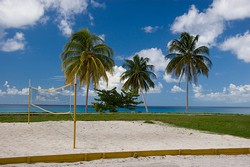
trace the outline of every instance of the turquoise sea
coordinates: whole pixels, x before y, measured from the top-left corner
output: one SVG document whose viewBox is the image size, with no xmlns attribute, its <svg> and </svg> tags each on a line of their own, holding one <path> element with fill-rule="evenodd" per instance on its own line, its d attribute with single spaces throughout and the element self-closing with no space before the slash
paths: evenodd
<svg viewBox="0 0 250 167">
<path fill-rule="evenodd" d="M 212 113 L 231 114 L 250 114 L 250 107 L 222 107 L 196 106 L 190 106 L 189 109 L 189 113 Z M 185 111 L 185 106 L 149 106 L 148 109 L 150 113 L 184 113 Z M 27 105 L 19 104 L 0 104 L 0 113 L 16 113 L 27 112 Z M 54 112 L 66 112 L 70 110 L 68 105 L 42 105 L 43 108 Z M 138 106 L 134 112 L 139 113 L 143 113 L 146 111 L 145 110 L 144 106 Z M 78 105 L 77 108 L 77 112 L 80 113 L 84 113 L 85 111 L 85 106 L 83 105 Z M 36 108 L 32 107 L 31 107 L 31 112 L 44 112 Z M 131 111 L 123 109 L 119 109 L 119 112 L 131 112 Z M 95 112 L 93 108 L 89 107 L 89 112 L 93 113 Z"/>
</svg>

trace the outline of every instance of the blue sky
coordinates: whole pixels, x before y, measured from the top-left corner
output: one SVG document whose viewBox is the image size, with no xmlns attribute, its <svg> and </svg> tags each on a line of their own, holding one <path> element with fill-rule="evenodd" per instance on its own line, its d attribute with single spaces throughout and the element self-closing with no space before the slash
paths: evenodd
<svg viewBox="0 0 250 167">
<path fill-rule="evenodd" d="M 199 34 L 199 45 L 207 45 L 210 50 L 210 55 L 213 65 L 208 78 L 200 76 L 197 85 L 190 85 L 190 106 L 250 106 L 250 10 L 250 4 L 248 0 L 176 0 L 110 0 L 104 1 L 96 0 L 0 0 L 0 69 L 1 73 L 0 82 L 0 104 L 17 103 L 27 103 L 27 90 L 29 78 L 33 86 L 45 88 L 55 87 L 63 85 L 64 81 L 60 58 L 64 45 L 68 40 L 71 33 L 83 28 L 87 28 L 104 39 L 106 44 L 114 49 L 115 71 L 113 76 L 109 75 L 109 89 L 115 86 L 121 88 L 122 84 L 119 80 L 120 74 L 125 71 L 121 66 L 124 59 L 128 59 L 137 54 L 141 56 L 150 58 L 150 64 L 154 64 L 157 77 L 155 81 L 155 88 L 146 93 L 146 98 L 148 105 L 172 106 L 185 106 L 185 82 L 178 83 L 178 79 L 165 74 L 164 70 L 168 62 L 163 57 L 168 54 L 167 44 L 173 39 L 179 38 L 180 33 L 185 31 L 194 35 Z M 85 89 L 84 87 L 79 90 L 78 102 L 84 105 Z M 92 101 L 96 94 L 91 87 L 90 100 Z M 105 84 L 101 80 L 99 89 L 105 89 Z"/>
</svg>

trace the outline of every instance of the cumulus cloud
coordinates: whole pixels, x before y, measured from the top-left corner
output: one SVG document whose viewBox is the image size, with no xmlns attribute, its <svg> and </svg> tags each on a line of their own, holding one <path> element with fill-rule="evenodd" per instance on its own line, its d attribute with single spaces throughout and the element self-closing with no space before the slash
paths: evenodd
<svg viewBox="0 0 250 167">
<path fill-rule="evenodd" d="M 106 7 L 105 3 L 100 3 L 94 0 L 91 0 L 90 2 L 93 7 L 98 8 L 105 8 Z"/>
<path fill-rule="evenodd" d="M 137 54 L 141 57 L 147 58 L 146 57 L 150 59 L 149 64 L 150 64 L 154 65 L 155 69 L 156 72 L 160 71 L 164 71 L 169 61 L 167 60 L 165 60 L 165 56 L 163 54 L 161 49 L 156 48 L 152 48 L 148 49 L 144 49 L 134 54 Z M 130 57 L 131 58 L 134 56 Z"/>
<path fill-rule="evenodd" d="M 213 4 L 212 5 L 212 9 L 210 10 L 214 10 L 211 12 L 213 12 L 217 15 L 220 16 L 226 20 L 232 20 L 249 18 L 250 16 L 250 5 L 248 0 L 236 0 L 238 1 L 232 0 L 214 0 Z"/>
<path fill-rule="evenodd" d="M 200 34 L 199 45 L 206 45 L 210 46 L 216 44 L 216 38 L 221 34 L 222 34 L 225 28 L 225 22 L 227 21 L 241 19 L 250 18 L 250 4 L 248 0 L 237 0 L 239 1 L 231 0 L 214 0 L 212 4 L 204 12 L 200 12 L 193 4 L 190 8 L 189 11 L 181 16 L 177 17 L 171 27 L 171 31 L 174 33 L 187 31 L 192 34 Z"/>
<path fill-rule="evenodd" d="M 237 55 L 238 59 L 243 60 L 245 62 L 250 63 L 250 35 L 248 30 L 247 32 L 242 35 L 239 35 L 239 34 L 233 37 L 231 37 L 225 40 L 220 46 L 221 49 L 225 51 L 230 51 L 236 55 Z"/>
<path fill-rule="evenodd" d="M 69 21 L 65 20 L 61 20 L 58 26 L 59 28 L 62 32 L 64 36 L 70 36 L 72 33 L 71 23 Z"/>
<path fill-rule="evenodd" d="M 162 91 L 163 86 L 162 83 L 158 82 L 157 86 L 156 84 L 154 88 L 150 88 L 148 92 L 146 93 L 150 93 L 148 94 L 153 93 L 161 93 Z"/>
<path fill-rule="evenodd" d="M 9 81 L 5 81 L 4 85 L 3 83 L 3 88 L 4 86 L 6 90 L 1 90 L 0 88 L 0 93 L 1 97 L 3 95 L 28 95 L 28 88 L 23 88 L 20 90 L 19 90 L 14 86 L 10 86 L 8 82 Z"/>
<path fill-rule="evenodd" d="M 123 84 L 127 81 L 120 81 L 121 74 L 127 70 L 125 69 L 121 66 L 116 66 L 115 65 L 113 74 L 109 73 L 107 73 L 109 79 L 108 82 L 108 87 L 107 84 L 102 78 L 99 83 L 99 88 L 97 89 L 106 89 L 110 90 L 114 88 L 115 86 L 117 89 L 117 91 L 121 91 Z M 149 93 L 161 93 L 161 91 L 163 87 L 162 83 L 158 82 L 158 84 L 154 86 L 156 87 L 154 88 L 150 88 L 148 92 Z"/>
<path fill-rule="evenodd" d="M 3 0 L 1 1 L 0 2 L 0 16 L 1 14 L 0 21 L 0 27 L 5 28 L 18 28 L 23 27 L 29 25 L 34 25 L 44 14 L 44 7 L 42 6 L 40 1 L 30 0 L 21 0 L 23 1 L 17 0 Z"/>
<path fill-rule="evenodd" d="M 2 96 L 6 94 L 6 92 L 5 92 L 0 89 L 0 96 Z"/>
<path fill-rule="evenodd" d="M 25 46 L 25 40 L 23 32 L 17 32 L 14 37 L 8 37 L 7 29 L 13 28 L 22 30 L 24 28 L 28 28 L 37 24 L 41 24 L 44 25 L 50 20 L 54 21 L 64 36 L 69 36 L 73 32 L 72 27 L 75 21 L 75 16 L 81 14 L 88 14 L 87 9 L 89 5 L 91 5 L 96 8 L 104 8 L 106 3 L 100 3 L 94 0 L 76 0 L 72 1 L 70 0 L 21 0 L 1 0 L 0 3 L 0 50 L 8 52 L 20 50 L 23 50 Z M 51 11 L 55 13 L 52 19 L 46 14 Z M 89 18 L 92 24 L 94 18 L 90 13 Z M 22 39 L 17 37 L 22 33 Z"/>
<path fill-rule="evenodd" d="M 86 96 L 87 92 L 87 91 L 86 87 L 82 87 L 80 90 L 80 91 L 77 92 L 77 95 L 80 96 Z M 88 97 L 89 95 L 89 97 L 93 97 L 97 96 L 97 95 L 95 91 L 91 89 L 89 89 Z"/>
<path fill-rule="evenodd" d="M 211 45 L 215 44 L 216 37 L 223 33 L 224 28 L 224 24 L 222 18 L 216 16 L 212 13 L 208 11 L 212 11 L 208 9 L 206 13 L 199 12 L 199 10 L 193 5 L 192 5 L 188 12 L 181 16 L 177 17 L 171 27 L 171 31 L 175 33 L 179 32 L 183 32 L 185 31 L 195 35 L 198 34 L 200 35 L 199 42 L 200 45 Z"/>
<path fill-rule="evenodd" d="M 90 23 L 93 27 L 94 23 L 94 18 L 92 14 L 90 12 L 88 15 L 90 22 Z"/>
<path fill-rule="evenodd" d="M 23 33 L 19 32 L 17 32 L 14 37 L 6 40 L 7 41 L 2 41 L 0 44 L 0 50 L 7 52 L 10 52 L 19 50 L 23 50 L 25 45 L 25 38 Z"/>
<path fill-rule="evenodd" d="M 165 73 L 163 77 L 164 80 L 168 83 L 178 83 L 179 81 L 179 80 L 174 78 L 170 75 L 166 73 Z"/>
<path fill-rule="evenodd" d="M 143 27 L 142 30 L 146 33 L 151 33 L 155 32 L 163 27 L 157 26 L 145 26 L 147 27 Z"/>
<path fill-rule="evenodd" d="M 8 52 L 20 50 L 24 50 L 25 41 L 24 34 L 20 32 L 17 32 L 13 38 L 5 39 L 4 39 L 7 34 L 4 30 L 11 28 L 23 28 L 30 25 L 31 26 L 35 24 L 44 14 L 44 9 L 40 2 L 39 1 L 29 0 L 25 0 L 21 1 L 17 0 L 7 1 L 8 0 L 3 0 L 1 1 L 0 2 L 0 34 L 1 32 L 0 39 L 0 50 Z"/>
<path fill-rule="evenodd" d="M 208 92 L 204 91 L 201 85 L 196 85 L 198 86 L 193 85 L 194 98 L 201 101 L 202 101 L 223 102 L 232 104 L 243 103 L 249 103 L 250 101 L 250 85 L 241 85 L 237 86 L 237 85 L 231 83 L 228 87 L 224 87 L 222 91 L 218 92 Z"/>
<path fill-rule="evenodd" d="M 165 59 L 165 55 L 163 54 L 161 49 L 156 48 L 152 48 L 148 49 L 144 49 L 134 54 L 137 54 L 142 57 L 148 57 L 150 60 L 148 64 L 154 65 L 155 69 L 154 68 L 156 75 L 160 72 L 160 73 L 164 72 L 163 78 L 166 82 L 170 83 L 174 82 L 178 82 L 178 80 L 174 78 L 173 79 L 171 75 L 165 73 L 165 69 L 167 65 L 169 62 L 170 61 Z M 130 58 L 131 60 L 133 56 L 131 56 Z"/>
<path fill-rule="evenodd" d="M 57 15 L 55 19 L 58 24 L 58 28 L 61 30 L 64 36 L 68 36 L 71 35 L 72 31 L 72 26 L 74 23 L 74 19 L 75 15 L 86 12 L 88 5 L 88 0 L 75 0 L 72 4 L 72 1 L 70 0 L 40 0 L 41 2 L 41 6 L 43 6 L 46 11 L 49 10 L 53 10 L 57 12 Z"/>
<path fill-rule="evenodd" d="M 5 81 L 4 85 L 3 86 L 8 88 L 9 86 L 8 81 Z"/>
<path fill-rule="evenodd" d="M 113 74 L 109 73 L 107 73 L 109 81 L 108 79 L 108 87 L 107 84 L 103 79 L 99 82 L 99 89 L 110 89 L 108 90 L 115 88 L 113 87 L 117 87 L 117 90 L 121 90 L 123 85 L 123 82 L 120 81 L 120 77 L 122 73 L 126 71 L 127 70 L 120 66 L 116 66 L 115 65 Z"/>
<path fill-rule="evenodd" d="M 176 85 L 175 84 L 171 90 L 172 93 L 181 93 L 186 91 L 184 90 L 178 86 Z"/>
</svg>

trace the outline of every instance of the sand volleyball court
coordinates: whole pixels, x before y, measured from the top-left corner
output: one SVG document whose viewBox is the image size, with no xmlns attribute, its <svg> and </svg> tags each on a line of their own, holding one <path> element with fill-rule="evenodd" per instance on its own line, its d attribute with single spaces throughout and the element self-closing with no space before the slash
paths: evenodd
<svg viewBox="0 0 250 167">
<path fill-rule="evenodd" d="M 161 123 L 150 124 L 139 121 L 132 122 L 124 121 L 77 121 L 77 134 L 76 149 L 73 149 L 73 121 L 59 121 L 57 122 L 49 121 L 47 122 L 38 122 L 29 124 L 25 123 L 0 123 L 0 157 L 32 156 L 33 155 L 47 155 L 62 154 L 103 152 L 153 150 L 186 149 L 224 148 L 250 148 L 250 140 L 243 138 L 226 135 L 211 134 L 211 133 L 181 128 L 174 127 L 170 125 Z M 249 155 L 243 155 L 244 159 L 248 162 L 250 161 Z"/>
</svg>

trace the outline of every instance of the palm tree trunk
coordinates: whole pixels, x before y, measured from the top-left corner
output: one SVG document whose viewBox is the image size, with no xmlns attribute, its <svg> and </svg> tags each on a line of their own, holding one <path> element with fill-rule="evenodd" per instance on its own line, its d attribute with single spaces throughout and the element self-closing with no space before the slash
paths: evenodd
<svg viewBox="0 0 250 167">
<path fill-rule="evenodd" d="M 143 99 L 146 111 L 146 113 L 148 113 L 148 109 L 144 95 L 142 91 L 140 91 L 142 96 L 142 100 Z"/>
<path fill-rule="evenodd" d="M 87 86 L 86 90 L 87 88 L 86 97 L 85 110 L 86 113 L 88 113 L 88 98 L 89 88 L 89 84 L 87 84 Z"/>
<path fill-rule="evenodd" d="M 188 110 L 188 85 L 189 83 L 187 78 L 186 80 L 186 111 L 185 111 L 187 114 Z"/>
</svg>

